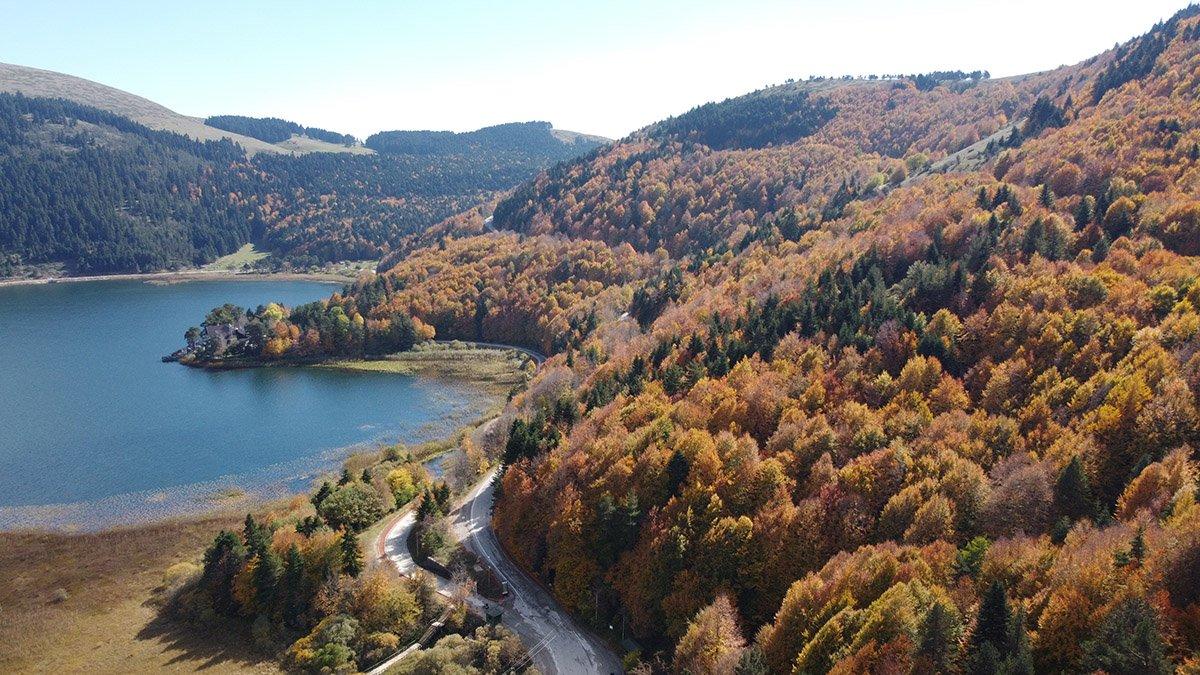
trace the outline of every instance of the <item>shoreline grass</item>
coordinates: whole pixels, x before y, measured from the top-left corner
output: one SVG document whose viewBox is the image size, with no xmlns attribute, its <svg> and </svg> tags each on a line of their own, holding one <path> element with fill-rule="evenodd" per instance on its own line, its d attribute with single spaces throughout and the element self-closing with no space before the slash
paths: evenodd
<svg viewBox="0 0 1200 675">
<path fill-rule="evenodd" d="M 425 343 L 410 351 L 369 359 L 338 359 L 311 364 L 313 368 L 358 372 L 390 373 L 399 375 L 444 378 L 509 389 L 526 381 L 528 357 L 515 350 L 478 347 L 453 343 Z"/>
</svg>

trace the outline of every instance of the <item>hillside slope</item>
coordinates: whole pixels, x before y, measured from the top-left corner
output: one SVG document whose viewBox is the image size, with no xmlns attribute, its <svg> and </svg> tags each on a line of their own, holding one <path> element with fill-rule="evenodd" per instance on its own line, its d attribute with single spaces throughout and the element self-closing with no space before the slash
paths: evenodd
<svg viewBox="0 0 1200 675">
<path fill-rule="evenodd" d="M 997 82 L 950 73 L 898 79 L 793 83 L 696 109 L 545 172 L 499 203 L 489 224 L 478 211 L 443 222 L 437 238 L 330 300 L 358 326 L 408 312 L 450 339 L 503 336 L 552 353 L 527 392 L 515 398 L 494 524 L 509 551 L 584 621 L 615 639 L 633 635 L 651 672 L 1167 672 L 1200 666 L 1200 506 L 1198 502 L 1200 415 L 1200 6 L 1191 6 L 1150 32 L 1082 64 Z"/>
<path fill-rule="evenodd" d="M 185 116 L 154 102 L 127 92 L 82 78 L 56 72 L 12 64 L 0 63 L 0 92 L 20 93 L 30 97 L 61 98 L 109 112 L 127 118 L 152 129 L 168 131 L 184 135 L 199 141 L 228 139 L 240 145 L 250 153 L 282 151 L 273 145 L 256 139 L 206 126 L 202 119 Z"/>
<path fill-rule="evenodd" d="M 301 269 L 334 261 L 381 259 L 401 241 L 456 213 L 490 201 L 550 165 L 596 147 L 596 139 L 568 132 L 564 143 L 547 123 L 503 125 L 466 134 L 411 132 L 421 137 L 486 139 L 489 143 L 457 143 L 431 153 L 421 148 L 395 149 L 379 155 L 348 137 L 279 120 L 224 116 L 205 124 L 119 90 L 51 72 L 0 64 L 0 273 L 0 277 L 16 274 L 144 272 L 202 264 L 251 242 L 273 254 L 266 265 Z"/>
<path fill-rule="evenodd" d="M 6 276 L 21 264 L 62 263 L 75 273 L 98 274 L 121 271 L 152 271 L 171 267 L 196 265 L 231 252 L 260 233 L 262 222 L 248 209 L 229 198 L 248 184 L 225 168 L 245 160 L 243 150 L 228 139 L 200 142 L 172 132 L 153 130 L 115 114 L 57 99 L 35 99 L 0 93 L 0 276 Z"/>
</svg>

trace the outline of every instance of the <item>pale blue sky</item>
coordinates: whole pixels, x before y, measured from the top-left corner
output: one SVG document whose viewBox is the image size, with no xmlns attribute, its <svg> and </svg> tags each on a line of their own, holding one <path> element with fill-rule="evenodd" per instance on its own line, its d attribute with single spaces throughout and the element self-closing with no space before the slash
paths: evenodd
<svg viewBox="0 0 1200 675">
<path fill-rule="evenodd" d="M 1076 62 L 1142 32 L 1186 5 L 1186 0 L 1091 1 L 1083 0 L 1026 0 L 975 2 L 948 0 L 798 0 L 553 2 L 541 0 L 407 2 L 126 1 L 0 0 L 0 61 L 61 71 L 122 88 L 191 115 L 231 114 L 270 115 L 362 136 L 381 129 L 426 128 L 463 130 L 500 122 L 545 119 L 562 128 L 616 137 L 697 104 L 812 74 L 854 74 L 984 69 L 1002 77 Z"/>
</svg>

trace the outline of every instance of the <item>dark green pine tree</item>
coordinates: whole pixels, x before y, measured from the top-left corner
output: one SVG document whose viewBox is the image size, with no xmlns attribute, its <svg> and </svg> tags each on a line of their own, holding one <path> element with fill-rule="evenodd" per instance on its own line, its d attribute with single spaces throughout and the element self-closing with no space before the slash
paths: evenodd
<svg viewBox="0 0 1200 675">
<path fill-rule="evenodd" d="M 369 468 L 364 468 L 361 475 L 361 482 L 369 484 L 371 481 L 371 473 Z"/>
<path fill-rule="evenodd" d="M 444 482 L 440 482 L 433 485 L 430 490 L 430 494 L 436 509 L 437 515 L 444 516 L 449 512 L 449 491 L 448 484 Z"/>
<path fill-rule="evenodd" d="M 961 631 L 961 625 L 956 612 L 952 612 L 946 605 L 939 601 L 934 603 L 926 615 L 920 628 L 918 649 L 916 654 L 922 669 L 928 669 L 933 672 L 951 672 L 958 641 Z"/>
<path fill-rule="evenodd" d="M 244 567 L 246 560 L 246 550 L 238 536 L 230 531 L 222 530 L 215 538 L 213 543 L 205 552 L 202 576 L 202 584 L 208 593 L 214 609 L 219 613 L 227 615 L 238 614 L 239 606 L 233 595 L 233 579 Z"/>
<path fill-rule="evenodd" d="M 513 421 L 505 447 L 503 455 L 504 464 L 509 465 L 525 458 L 532 458 L 540 452 L 539 435 L 535 421 L 526 422 L 522 419 L 518 418 Z"/>
<path fill-rule="evenodd" d="M 255 590 L 255 600 L 259 613 L 267 615 L 273 614 L 277 607 L 279 584 L 283 569 L 282 563 L 278 555 L 268 549 L 258 555 L 257 563 L 253 571 L 253 582 Z"/>
<path fill-rule="evenodd" d="M 331 485 L 328 481 L 323 481 L 320 487 L 310 500 L 314 507 L 318 507 L 322 501 L 332 493 L 333 489 Z"/>
<path fill-rule="evenodd" d="M 1010 190 L 1006 200 L 1010 211 L 1013 216 L 1018 217 L 1023 213 L 1023 208 L 1020 202 L 1017 194 L 1015 190 Z"/>
<path fill-rule="evenodd" d="M 418 505 L 416 517 L 417 522 L 423 522 L 428 518 L 438 515 L 438 509 L 436 499 L 432 491 L 427 488 L 423 491 L 420 502 Z"/>
<path fill-rule="evenodd" d="M 1003 671 L 1007 675 L 1031 675 L 1035 673 L 1030 645 L 1027 631 L 1025 629 L 1026 617 L 1024 608 L 1020 608 L 1010 621 L 1008 635 L 1008 650 Z"/>
<path fill-rule="evenodd" d="M 1094 211 L 1094 222 L 1099 225 L 1103 225 L 1103 219 L 1108 209 L 1112 202 L 1112 197 L 1109 191 L 1105 190 L 1096 197 L 1096 205 Z"/>
<path fill-rule="evenodd" d="M 1096 202 L 1094 197 L 1089 195 L 1082 198 L 1077 206 L 1074 214 L 1076 228 L 1082 228 L 1093 221 L 1095 212 Z"/>
<path fill-rule="evenodd" d="M 988 220 L 987 231 L 990 239 L 994 244 L 1003 228 L 1003 225 L 995 213 L 992 213 Z"/>
<path fill-rule="evenodd" d="M 752 645 L 745 650 L 739 660 L 735 667 L 734 675 L 768 675 L 769 671 L 765 656 L 761 648 L 756 645 Z"/>
<path fill-rule="evenodd" d="M 1139 526 L 1135 537 L 1131 543 L 1130 550 L 1130 556 L 1133 561 L 1140 565 L 1144 560 L 1146 552 L 1146 547 L 1143 527 Z"/>
<path fill-rule="evenodd" d="M 989 210 L 992 208 L 991 197 L 986 186 L 980 186 L 980 187 L 977 193 L 977 207 L 983 210 Z"/>
<path fill-rule="evenodd" d="M 357 577 L 361 572 L 363 568 L 363 560 L 361 552 L 358 545 L 356 536 L 351 531 L 347 530 L 343 532 L 340 543 L 340 547 L 342 560 L 342 569 L 344 573 L 352 577 Z"/>
<path fill-rule="evenodd" d="M 1040 190 L 1039 199 L 1041 205 L 1048 209 L 1053 209 L 1055 201 L 1055 196 L 1052 190 L 1048 184 L 1043 183 Z"/>
<path fill-rule="evenodd" d="M 977 621 L 971 642 L 973 648 L 977 650 L 988 644 L 992 645 L 1001 653 L 1005 651 L 1008 643 L 1008 631 L 1011 614 L 1004 586 L 998 582 L 993 582 L 984 595 L 981 602 Z"/>
<path fill-rule="evenodd" d="M 347 468 L 343 468 L 341 475 L 338 481 L 338 485 L 341 486 L 346 485 L 352 482 L 353 478 Z"/>
<path fill-rule="evenodd" d="M 247 513 L 244 523 L 243 534 L 243 540 L 247 549 L 252 556 L 257 556 L 262 554 L 269 549 L 270 534 L 266 527 L 256 521 L 250 513 Z"/>
<path fill-rule="evenodd" d="M 1056 545 L 1060 545 L 1064 542 L 1072 527 L 1072 519 L 1067 516 L 1061 516 L 1052 527 L 1050 535 L 1052 542 Z"/>
<path fill-rule="evenodd" d="M 1129 598 L 1117 605 L 1102 622 L 1093 638 L 1083 643 L 1082 670 L 1086 672 L 1102 671 L 1111 675 L 1157 675 L 1173 672 L 1172 665 L 1167 657 L 1158 628 L 1154 610 L 1143 598 Z"/>
<path fill-rule="evenodd" d="M 690 469 L 690 465 L 687 459 L 680 451 L 676 450 L 669 460 L 666 469 L 668 482 L 667 487 L 668 494 L 673 495 L 678 494 L 678 491 L 686 479 Z"/>
<path fill-rule="evenodd" d="M 305 617 L 308 607 L 308 592 L 304 561 L 297 545 L 293 543 L 289 548 L 284 563 L 280 587 L 282 597 L 281 608 L 282 619 L 287 626 L 295 630 L 303 630 L 306 626 Z"/>
<path fill-rule="evenodd" d="M 1072 519 L 1078 519 L 1092 516 L 1096 510 L 1096 504 L 1087 475 L 1080 457 L 1075 455 L 1060 474 L 1055 487 L 1055 506 L 1059 513 Z"/>
<path fill-rule="evenodd" d="M 968 650 L 967 671 L 973 675 L 997 675 L 1001 673 L 1015 675 L 1033 675 L 1032 659 L 1027 634 L 1024 627 L 1025 617 L 1023 609 L 1014 615 L 1009 607 L 1005 588 L 1000 582 L 993 582 L 982 598 L 975 628 Z"/>
<path fill-rule="evenodd" d="M 998 649 L 991 643 L 986 643 L 971 655 L 968 671 L 969 675 L 999 675 L 1002 671 L 1003 662 Z"/>
<path fill-rule="evenodd" d="M 1047 232 L 1045 224 L 1042 218 L 1038 217 L 1030 224 L 1025 233 L 1022 244 L 1022 252 L 1028 255 L 1036 253 L 1044 253 L 1047 248 Z"/>
<path fill-rule="evenodd" d="M 1068 247 L 1068 243 L 1061 228 L 1052 224 L 1046 228 L 1046 234 L 1044 243 L 1040 251 L 1044 257 L 1052 261 L 1063 260 L 1066 256 Z"/>
<path fill-rule="evenodd" d="M 1190 159 L 1193 161 L 1200 161 L 1200 143 L 1194 143 L 1191 149 L 1190 154 Z"/>
<path fill-rule="evenodd" d="M 322 527 L 324 523 L 319 515 L 311 515 L 305 517 L 296 524 L 295 528 L 296 532 L 305 536 L 310 536 Z"/>
</svg>

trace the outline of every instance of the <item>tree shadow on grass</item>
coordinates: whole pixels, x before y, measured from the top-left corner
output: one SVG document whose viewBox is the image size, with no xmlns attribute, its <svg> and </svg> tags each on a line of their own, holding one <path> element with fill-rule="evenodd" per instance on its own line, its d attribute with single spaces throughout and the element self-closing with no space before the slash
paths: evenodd
<svg viewBox="0 0 1200 675">
<path fill-rule="evenodd" d="M 195 670 L 204 670 L 219 666 L 258 667 L 278 670 L 274 657 L 257 651 L 253 648 L 248 628 L 231 620 L 220 620 L 210 625 L 200 626 L 192 625 L 172 617 L 163 610 L 155 606 L 155 616 L 136 634 L 136 639 L 157 641 L 161 646 L 164 653 L 177 652 L 166 663 L 170 665 L 186 665 Z"/>
</svg>

